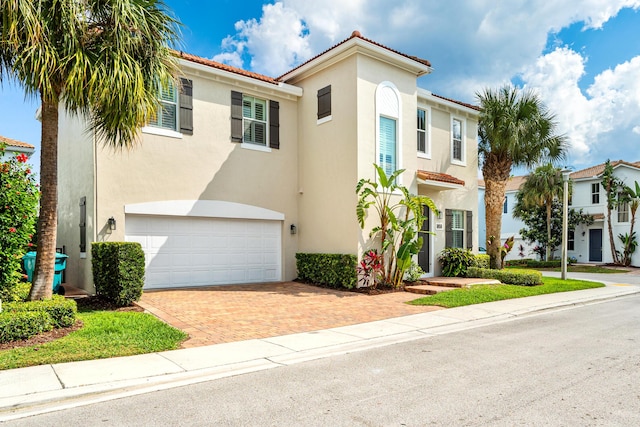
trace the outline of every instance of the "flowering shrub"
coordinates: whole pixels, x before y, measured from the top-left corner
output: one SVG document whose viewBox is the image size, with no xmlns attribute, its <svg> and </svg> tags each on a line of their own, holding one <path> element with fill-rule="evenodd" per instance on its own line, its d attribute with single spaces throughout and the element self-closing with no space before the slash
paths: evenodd
<svg viewBox="0 0 640 427">
<path fill-rule="evenodd" d="M 366 287 L 370 287 L 375 289 L 383 276 L 383 269 L 382 256 L 375 249 L 364 252 L 362 259 L 357 268 L 359 286 Z"/>
<path fill-rule="evenodd" d="M 22 256 L 34 233 L 39 193 L 35 179 L 29 167 L 26 163 L 28 158 L 24 153 L 9 159 L 5 159 L 0 162 L 0 300 L 15 300 L 15 289 L 22 276 L 21 271 Z M 4 147 L 0 147 L 0 157 L 4 156 Z"/>
</svg>

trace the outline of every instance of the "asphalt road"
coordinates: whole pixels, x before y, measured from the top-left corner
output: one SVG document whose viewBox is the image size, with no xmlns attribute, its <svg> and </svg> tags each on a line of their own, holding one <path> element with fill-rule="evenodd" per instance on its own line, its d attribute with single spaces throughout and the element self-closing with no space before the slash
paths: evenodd
<svg viewBox="0 0 640 427">
<path fill-rule="evenodd" d="M 426 338 L 421 340 L 158 392 L 7 422 L 12 426 L 153 426 L 185 426 L 189 425 L 244 426 L 420 426 L 430 425 L 481 426 L 549 425 L 554 426 L 640 426 L 640 296 L 632 296 L 608 302 L 551 312 L 475 329 Z"/>
</svg>

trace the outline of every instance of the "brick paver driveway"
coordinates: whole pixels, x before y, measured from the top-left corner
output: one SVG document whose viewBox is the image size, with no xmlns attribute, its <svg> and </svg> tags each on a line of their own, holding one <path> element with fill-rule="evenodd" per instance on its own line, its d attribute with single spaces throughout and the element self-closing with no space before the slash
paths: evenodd
<svg viewBox="0 0 640 427">
<path fill-rule="evenodd" d="M 415 294 L 400 292 L 371 296 L 357 293 L 326 289 L 294 282 L 275 283 L 154 291 L 145 291 L 139 303 L 145 309 L 171 325 L 188 333 L 190 337 L 182 346 L 183 348 L 314 331 L 437 310 L 437 307 L 413 306 L 403 303 L 419 297 Z"/>
</svg>

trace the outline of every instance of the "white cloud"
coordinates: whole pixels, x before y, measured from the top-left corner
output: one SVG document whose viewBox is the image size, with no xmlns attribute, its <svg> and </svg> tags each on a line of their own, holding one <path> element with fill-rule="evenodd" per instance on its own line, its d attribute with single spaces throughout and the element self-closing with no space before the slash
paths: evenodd
<svg viewBox="0 0 640 427">
<path fill-rule="evenodd" d="M 577 164 L 587 164 L 598 163 L 605 158 L 620 159 L 620 153 L 628 153 L 638 157 L 630 160 L 640 160 L 638 145 L 640 141 L 633 133 L 638 134 L 640 119 L 640 82 L 637 77 L 640 73 L 640 56 L 603 72 L 595 77 L 594 81 L 583 94 L 579 89 L 579 80 L 584 74 L 585 59 L 579 54 L 566 47 L 556 49 L 552 52 L 539 58 L 535 64 L 522 74 L 527 87 L 536 88 L 544 101 L 557 115 L 561 130 L 568 135 L 571 141 L 571 156 Z"/>
</svg>

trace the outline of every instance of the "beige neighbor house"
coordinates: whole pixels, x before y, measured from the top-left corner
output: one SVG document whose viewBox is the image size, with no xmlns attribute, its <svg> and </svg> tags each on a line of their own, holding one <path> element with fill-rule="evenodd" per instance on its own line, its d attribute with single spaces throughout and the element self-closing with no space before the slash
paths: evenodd
<svg viewBox="0 0 640 427">
<path fill-rule="evenodd" d="M 354 32 L 350 37 L 280 77 L 272 78 L 179 52 L 181 87 L 161 95 L 162 113 L 141 132 L 141 144 L 131 151 L 117 152 L 101 146 L 81 119 L 61 115 L 59 142 L 59 244 L 69 256 L 66 282 L 92 291 L 90 244 L 95 241 L 140 241 L 146 256 L 145 289 L 291 280 L 297 277 L 295 258 L 297 252 L 360 254 L 368 244 L 368 230 L 360 230 L 355 214 L 357 180 L 375 177 L 373 163 L 381 164 L 386 170 L 405 169 L 400 181 L 413 192 L 431 196 L 443 213 L 431 216 L 425 227 L 435 233 L 427 239 L 418 260 L 429 276 L 438 273 L 436 256 L 447 244 L 477 249 L 477 107 L 441 97 L 417 87 L 417 78 L 432 72 L 429 62 L 392 50 Z"/>
</svg>

